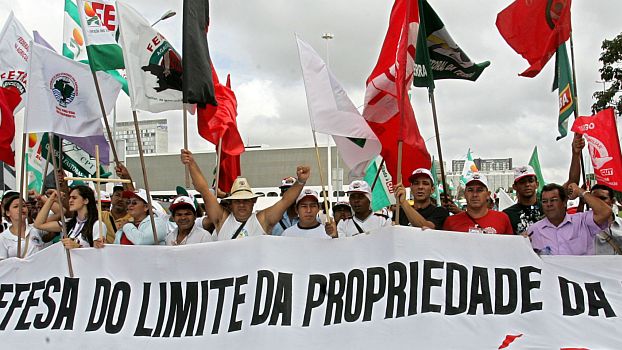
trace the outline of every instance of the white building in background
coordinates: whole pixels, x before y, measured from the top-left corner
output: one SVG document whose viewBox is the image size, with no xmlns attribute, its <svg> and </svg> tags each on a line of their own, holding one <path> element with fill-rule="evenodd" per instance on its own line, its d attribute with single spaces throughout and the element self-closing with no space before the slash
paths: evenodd
<svg viewBox="0 0 622 350">
<path fill-rule="evenodd" d="M 144 154 L 160 154 L 168 152 L 168 128 L 167 119 L 156 119 L 152 120 L 145 120 L 139 121 L 139 127 L 143 150 Z M 138 146 L 134 124 L 133 122 L 116 122 L 115 137 L 116 140 L 125 140 L 126 144 L 126 155 L 134 155 L 138 154 Z"/>
</svg>

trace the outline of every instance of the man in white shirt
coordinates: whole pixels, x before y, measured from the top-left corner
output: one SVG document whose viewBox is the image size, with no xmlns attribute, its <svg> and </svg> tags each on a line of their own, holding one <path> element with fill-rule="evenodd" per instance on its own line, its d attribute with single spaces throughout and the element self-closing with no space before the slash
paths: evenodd
<svg viewBox="0 0 622 350">
<path fill-rule="evenodd" d="M 283 232 L 282 236 L 289 237 L 317 238 L 324 239 L 328 239 L 333 238 L 327 234 L 324 226 L 319 222 L 317 217 L 320 210 L 320 205 L 319 194 L 315 191 L 311 189 L 304 189 L 297 198 L 295 207 L 299 220 L 297 224 L 288 228 Z"/>
<path fill-rule="evenodd" d="M 355 180 L 350 184 L 347 192 L 349 197 L 349 202 L 354 214 L 351 219 L 345 219 L 340 221 L 336 228 L 339 237 L 349 237 L 379 229 L 391 225 L 390 219 L 385 215 L 373 213 L 371 209 L 371 189 L 367 182 L 360 180 Z M 328 232 L 332 234 L 332 228 L 328 228 Z"/>
<path fill-rule="evenodd" d="M 166 237 L 166 245 L 182 245 L 209 242 L 213 241 L 212 235 L 207 231 L 203 229 L 201 221 L 196 220 L 196 208 L 193 198 L 186 196 L 178 196 L 173 202 L 169 208 L 172 214 L 172 217 L 178 227 L 168 233 Z"/>
</svg>

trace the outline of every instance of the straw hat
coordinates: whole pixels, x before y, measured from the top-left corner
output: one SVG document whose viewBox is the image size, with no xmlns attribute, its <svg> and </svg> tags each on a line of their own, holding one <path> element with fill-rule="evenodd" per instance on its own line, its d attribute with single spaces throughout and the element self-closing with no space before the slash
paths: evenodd
<svg viewBox="0 0 622 350">
<path fill-rule="evenodd" d="M 261 196 L 253 193 L 250 185 L 246 179 L 242 177 L 237 177 L 234 182 L 231 189 L 231 195 L 223 199 L 227 200 L 250 199 L 259 197 Z"/>
</svg>

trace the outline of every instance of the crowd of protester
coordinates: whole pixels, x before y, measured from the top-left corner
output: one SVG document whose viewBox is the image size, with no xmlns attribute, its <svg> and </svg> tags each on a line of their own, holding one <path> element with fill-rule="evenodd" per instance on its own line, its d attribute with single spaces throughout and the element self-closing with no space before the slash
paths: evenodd
<svg viewBox="0 0 622 350">
<path fill-rule="evenodd" d="M 442 195 L 438 204 L 432 197 L 436 184 L 434 175 L 427 169 L 416 169 L 408 179 L 411 200 L 407 197 L 406 185 L 398 183 L 393 190 L 400 211 L 372 212 L 372 190 L 366 181 L 354 180 L 348 187 L 348 201 L 334 203 L 327 214 L 319 192 L 305 186 L 312 170 L 307 166 L 297 166 L 296 176 L 283 179 L 280 185 L 281 197 L 274 205 L 258 211 L 253 210 L 258 196 L 245 177 L 236 178 L 229 193 L 212 190 L 190 151 L 181 150 L 181 163 L 187 166 L 194 186 L 204 200 L 204 209 L 184 188 L 177 187 L 178 196 L 173 199 L 167 211 L 143 189 L 135 189 L 131 183 L 113 187 L 112 194 L 98 193 L 84 183 L 67 184 L 62 171 L 56 174 L 61 191 L 51 188 L 40 194 L 28 192 L 28 200 L 20 199 L 19 193 L 7 190 L 1 199 L 2 223 L 0 237 L 0 259 L 28 256 L 55 243 L 61 243 L 68 249 L 91 247 L 103 248 L 108 244 L 135 245 L 181 245 L 203 243 L 269 234 L 276 236 L 325 239 L 341 238 L 370 233 L 391 225 L 411 226 L 422 230 L 431 229 L 471 233 L 521 235 L 530 241 L 535 252 L 542 255 L 621 255 L 622 223 L 613 189 L 598 183 L 590 189 L 579 187 L 581 152 L 585 145 L 583 138 L 575 134 L 568 180 L 563 185 L 548 183 L 538 192 L 539 183 L 534 169 L 527 165 L 516 168 L 513 187 L 518 202 L 502 211 L 495 211 L 486 175 L 478 172 L 471 173 L 464 183 L 465 208 L 459 208 L 449 195 Z M 132 180 L 124 165 L 118 165 L 115 170 L 120 178 Z M 568 201 L 580 198 L 577 213 L 569 213 Z M 98 210 L 98 195 L 102 204 L 101 216 Z"/>
</svg>

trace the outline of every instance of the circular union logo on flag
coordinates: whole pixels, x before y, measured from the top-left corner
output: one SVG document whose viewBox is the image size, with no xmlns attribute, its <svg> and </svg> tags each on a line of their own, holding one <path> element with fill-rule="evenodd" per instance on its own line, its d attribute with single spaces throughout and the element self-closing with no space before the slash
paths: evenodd
<svg viewBox="0 0 622 350">
<path fill-rule="evenodd" d="M 66 108 L 75 98 L 78 94 L 78 86 L 76 81 L 70 74 L 66 73 L 58 73 L 51 78 L 50 84 L 50 88 L 54 96 L 58 103 L 61 107 Z"/>
</svg>

